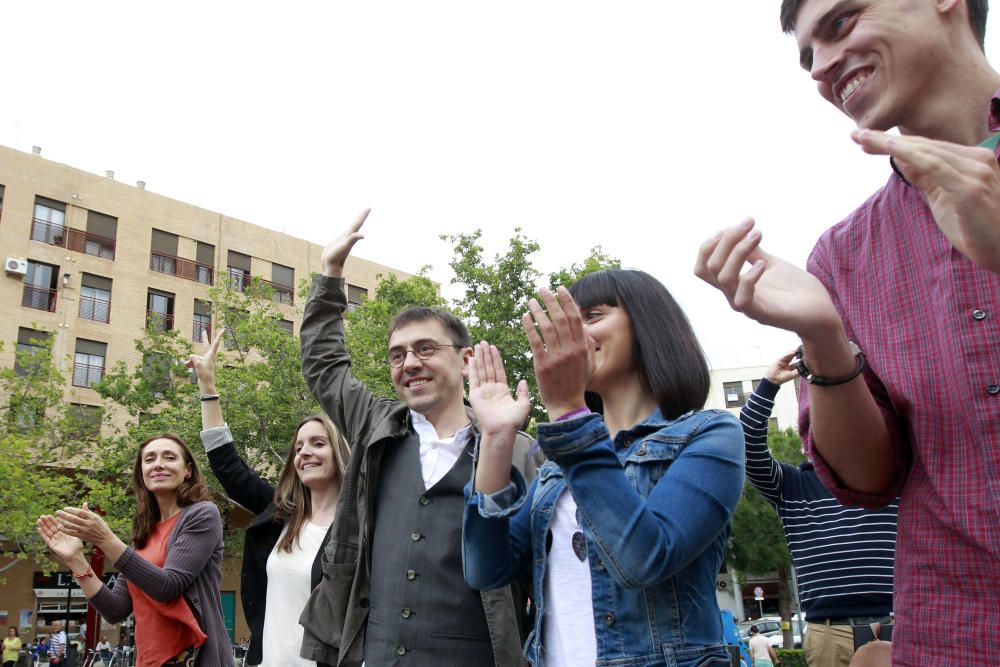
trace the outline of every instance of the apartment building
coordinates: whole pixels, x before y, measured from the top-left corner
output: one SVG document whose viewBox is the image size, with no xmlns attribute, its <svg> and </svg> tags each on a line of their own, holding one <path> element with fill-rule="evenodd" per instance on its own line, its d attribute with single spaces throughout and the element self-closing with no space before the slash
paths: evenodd
<svg viewBox="0 0 1000 667">
<path fill-rule="evenodd" d="M 132 185 L 116 181 L 111 173 L 100 176 L 41 158 L 40 151 L 28 154 L 0 145 L 0 258 L 5 262 L 0 281 L 0 340 L 5 341 L 0 364 L 14 365 L 15 348 L 29 347 L 42 337 L 52 338 L 54 356 L 72 382 L 65 398 L 85 413 L 101 403 L 92 386 L 120 359 L 132 367 L 141 362 L 133 344 L 148 325 L 177 330 L 197 341 L 213 327 L 208 288 L 221 280 L 240 290 L 255 276 L 271 285 L 288 330 L 297 336 L 301 318 L 296 311 L 298 282 L 319 268 L 322 246 L 148 191 L 142 182 Z M 0 626 L 20 624 L 28 639 L 45 632 L 49 620 L 66 617 L 69 604 L 70 632 L 76 632 L 86 607 L 81 591 L 71 588 L 68 573 L 44 575 L 30 563 L 22 563 L 5 572 L 6 582 L 0 589 Z M 404 280 L 411 275 L 352 255 L 345 269 L 350 304 L 357 304 L 375 289 L 378 275 L 394 274 Z M 239 561 L 227 561 L 224 568 L 223 603 L 233 638 L 249 635 L 239 603 Z M 230 515 L 233 526 L 245 525 L 249 516 Z M 119 628 L 108 628 L 106 634 L 117 644 Z"/>
<path fill-rule="evenodd" d="M 740 409 L 745 405 L 746 401 L 768 369 L 768 365 L 742 367 L 712 370 L 709 397 L 706 403 L 706 408 L 727 410 L 738 417 Z M 798 430 L 798 399 L 800 388 L 798 381 L 790 381 L 782 385 L 775 398 L 775 406 L 771 419 L 771 427 L 779 430 L 791 428 Z"/>
</svg>

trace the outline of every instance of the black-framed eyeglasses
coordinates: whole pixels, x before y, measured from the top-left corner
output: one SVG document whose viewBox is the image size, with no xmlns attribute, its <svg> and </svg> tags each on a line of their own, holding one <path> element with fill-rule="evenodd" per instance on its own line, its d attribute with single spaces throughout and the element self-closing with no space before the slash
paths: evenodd
<svg viewBox="0 0 1000 667">
<path fill-rule="evenodd" d="M 389 363 L 392 368 L 399 368 L 404 364 L 408 353 L 412 352 L 419 360 L 427 360 L 434 356 L 440 348 L 449 348 L 462 349 L 462 346 L 455 344 L 439 344 L 430 341 L 418 343 L 414 348 L 395 348 L 388 351 L 388 359 Z"/>
</svg>

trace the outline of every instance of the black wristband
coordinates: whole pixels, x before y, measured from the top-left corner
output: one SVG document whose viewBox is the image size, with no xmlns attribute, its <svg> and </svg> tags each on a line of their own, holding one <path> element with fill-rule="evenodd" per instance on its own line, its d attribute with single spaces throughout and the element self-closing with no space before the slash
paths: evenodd
<svg viewBox="0 0 1000 667">
<path fill-rule="evenodd" d="M 849 344 L 857 360 L 855 369 L 848 375 L 838 378 L 828 378 L 817 375 L 810 370 L 805 363 L 803 357 L 803 348 L 800 344 L 796 351 L 796 358 L 792 360 L 792 364 L 803 378 L 810 384 L 827 387 L 840 385 L 848 382 L 861 374 L 866 365 L 866 359 L 864 354 L 852 340 Z"/>
<path fill-rule="evenodd" d="M 220 400 L 220 395 L 216 394 L 203 394 L 199 397 L 201 401 L 205 401 Z"/>
</svg>

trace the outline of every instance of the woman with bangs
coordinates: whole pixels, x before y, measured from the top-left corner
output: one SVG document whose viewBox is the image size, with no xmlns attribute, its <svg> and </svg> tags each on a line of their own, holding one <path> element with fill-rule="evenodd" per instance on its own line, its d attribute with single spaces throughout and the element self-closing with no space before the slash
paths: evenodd
<svg viewBox="0 0 1000 667">
<path fill-rule="evenodd" d="M 134 613 L 137 663 L 140 667 L 212 667 L 233 665 L 233 656 L 222 616 L 220 589 L 223 548 L 222 521 L 217 507 L 210 500 L 209 490 L 191 452 L 182 439 L 172 433 L 149 438 L 140 444 L 133 471 L 132 484 L 137 506 L 132 529 L 132 545 L 126 545 L 110 529 L 103 518 L 84 505 L 80 508 L 69 507 L 38 519 L 38 531 L 51 551 L 71 572 L 90 602 L 108 623 L 118 623 Z M 120 573 L 110 589 L 96 576 L 84 553 L 84 541 L 98 547 Z"/>
<path fill-rule="evenodd" d="M 523 425 L 529 413 L 528 392 L 523 379 L 512 397 L 496 347 L 478 343 L 470 370 L 470 401 L 483 431 L 475 477 L 468 487 L 463 539 L 465 578 L 472 587 L 490 590 L 532 573 L 537 609 L 535 628 L 525 645 L 525 657 L 535 666 L 620 665 L 729 666 L 715 591 L 729 533 L 729 523 L 742 491 L 744 458 L 741 425 L 729 412 L 702 409 L 710 387 L 708 365 L 685 315 L 663 285 L 642 271 L 608 270 L 585 276 L 568 289 L 541 290 L 543 306 L 533 299 L 522 321 L 532 350 L 536 379 L 550 422 L 538 424 L 537 441 L 548 459 L 529 488 L 511 463 L 511 434 Z"/>
<path fill-rule="evenodd" d="M 212 471 L 230 498 L 257 516 L 246 529 L 241 577 L 241 594 L 244 613 L 251 631 L 251 640 L 245 659 L 245 664 L 290 667 L 313 665 L 317 663 L 298 657 L 304 631 L 298 619 L 313 589 L 322 578 L 321 559 L 335 515 L 344 471 L 349 455 L 349 446 L 326 415 L 309 416 L 299 423 L 275 488 L 246 464 L 235 448 L 232 435 L 223 419 L 215 379 L 215 362 L 222 335 L 220 331 L 202 355 L 192 355 L 189 363 L 194 367 L 201 393 L 203 430 L 201 436 Z"/>
</svg>

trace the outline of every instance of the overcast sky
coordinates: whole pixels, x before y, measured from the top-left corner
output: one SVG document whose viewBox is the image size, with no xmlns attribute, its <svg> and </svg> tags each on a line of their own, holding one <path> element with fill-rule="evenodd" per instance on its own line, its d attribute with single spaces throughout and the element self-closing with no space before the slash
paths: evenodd
<svg viewBox="0 0 1000 667">
<path fill-rule="evenodd" d="M 798 68 L 795 42 L 778 29 L 778 0 L 724 0 L 716 2 L 473 1 L 319 2 L 32 2 L 5 3 L 0 49 L 0 143 L 26 151 L 38 144 L 44 157 L 100 174 L 111 168 L 123 182 L 146 181 L 149 190 L 323 244 L 366 206 L 374 208 L 357 255 L 411 272 L 428 263 L 447 294 L 449 248 L 437 235 L 483 229 L 488 256 L 502 249 L 517 225 L 543 246 L 536 263 L 546 272 L 582 259 L 594 244 L 663 280 L 686 308 L 715 368 L 764 363 L 795 344 L 790 335 L 758 325 L 729 310 L 723 297 L 691 274 L 697 248 L 714 231 L 753 214 L 764 233 L 764 248 L 802 265 L 818 236 L 884 183 L 890 170 L 884 158 L 864 156 L 848 138 L 852 123 L 820 98 L 808 75 Z M 994 12 L 988 27 L 987 53 L 1000 63 L 996 37 L 1000 22 Z"/>
</svg>

